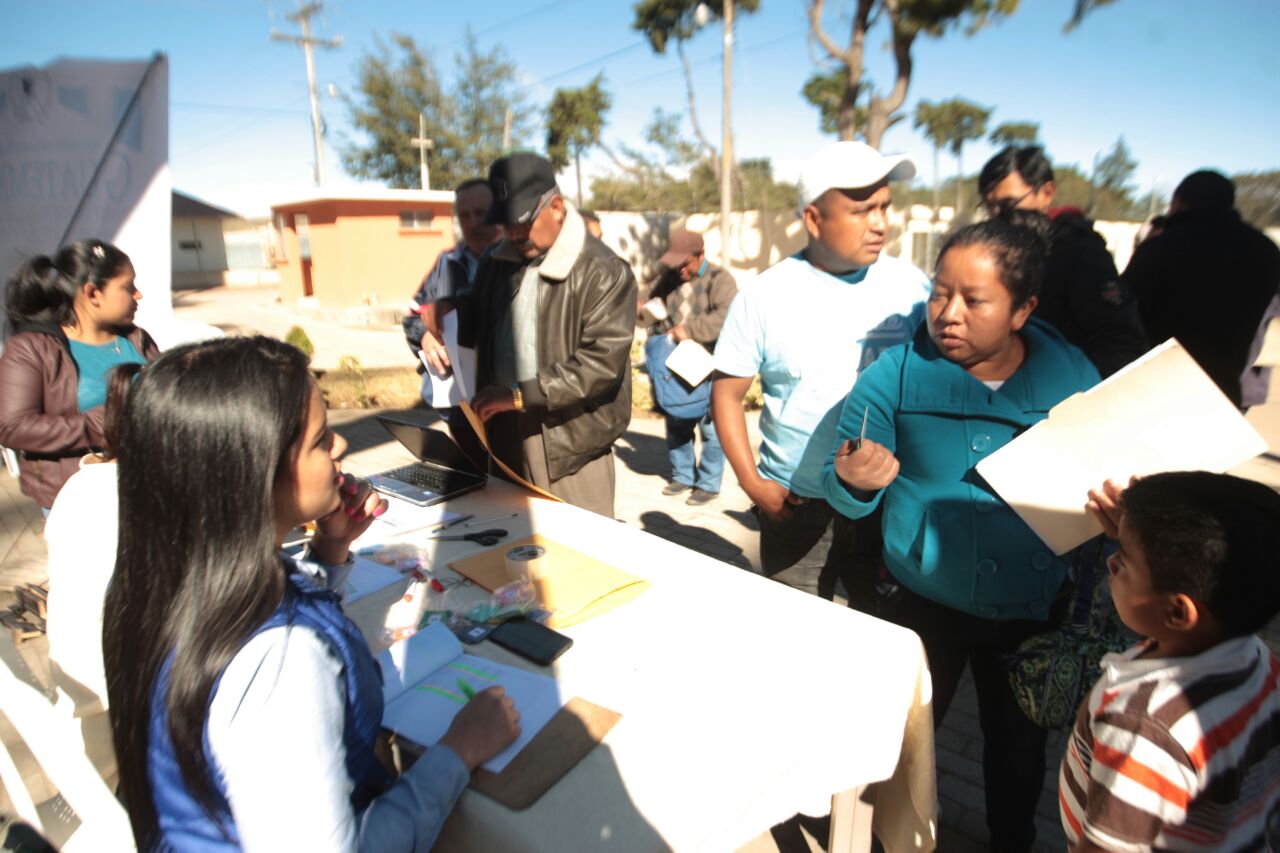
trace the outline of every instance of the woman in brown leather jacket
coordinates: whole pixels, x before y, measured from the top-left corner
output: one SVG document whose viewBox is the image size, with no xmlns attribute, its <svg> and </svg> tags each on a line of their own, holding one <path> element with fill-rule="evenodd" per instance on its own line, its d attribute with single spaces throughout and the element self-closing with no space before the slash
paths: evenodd
<svg viewBox="0 0 1280 853">
<path fill-rule="evenodd" d="M 153 339 L 132 322 L 141 294 L 134 285 L 135 272 L 127 254 L 100 240 L 82 240 L 62 248 L 55 257 L 39 256 L 26 261 L 7 283 L 4 306 L 14 332 L 6 341 L 0 361 L 0 444 L 21 452 L 21 489 L 47 512 L 65 481 L 77 470 L 80 457 L 104 446 L 103 419 L 107 374 L 116 364 L 146 362 L 159 354 Z"/>
</svg>

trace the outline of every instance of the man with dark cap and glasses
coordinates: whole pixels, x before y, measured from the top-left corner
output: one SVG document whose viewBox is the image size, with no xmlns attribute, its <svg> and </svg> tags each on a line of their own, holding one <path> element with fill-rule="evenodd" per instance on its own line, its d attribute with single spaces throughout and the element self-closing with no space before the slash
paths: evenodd
<svg viewBox="0 0 1280 853">
<path fill-rule="evenodd" d="M 494 199 L 485 221 L 505 226 L 506 237 L 482 263 L 470 293 L 438 305 L 438 311 L 459 310 L 459 344 L 477 348 L 476 388 L 471 405 L 487 426 L 493 454 L 532 483 L 579 507 L 613 517 L 615 484 L 612 443 L 625 431 L 631 416 L 630 361 L 637 287 L 630 267 L 587 231 L 581 215 L 562 197 L 549 161 L 522 151 L 496 160 L 490 168 L 489 183 Z M 446 350 L 425 339 L 424 353 L 439 371 L 449 370 Z"/>
<path fill-rule="evenodd" d="M 978 178 L 978 192 L 989 215 L 996 216 L 1013 209 L 1034 211 L 1046 217 L 1049 248 L 1036 316 L 1052 324 L 1069 342 L 1080 348 L 1105 378 L 1144 353 L 1147 348 L 1135 301 L 1120 277 L 1105 242 L 1082 211 L 1073 207 L 1052 207 L 1056 190 L 1053 170 L 1041 146 L 1007 146 L 985 164 Z"/>
</svg>

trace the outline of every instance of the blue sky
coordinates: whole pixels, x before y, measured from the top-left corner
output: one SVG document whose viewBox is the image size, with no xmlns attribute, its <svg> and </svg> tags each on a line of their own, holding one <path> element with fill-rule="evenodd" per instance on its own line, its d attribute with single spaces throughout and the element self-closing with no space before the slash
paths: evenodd
<svg viewBox="0 0 1280 853">
<path fill-rule="evenodd" d="M 1062 33 L 1073 0 L 1023 0 L 1018 13 L 969 37 L 957 29 L 940 39 L 919 38 L 914 51 L 915 71 L 906 106 L 959 95 L 996 109 L 992 121 L 1037 120 L 1054 162 L 1088 164 L 1122 134 L 1140 165 L 1136 177 L 1142 188 L 1168 192 L 1186 172 L 1209 165 L 1229 172 L 1280 168 L 1276 142 L 1280 137 L 1280 4 L 1272 0 L 1122 0 L 1096 11 L 1073 34 Z M 272 202 L 310 187 L 312 154 L 304 63 L 299 48 L 269 40 L 270 29 L 297 30 L 285 17 L 296 5 L 290 0 L 45 0 L 39 3 L 4 0 L 6 26 L 0 34 L 0 68 L 46 63 L 58 57 L 140 59 L 162 50 L 170 56 L 171 163 L 175 187 L 244 213 L 263 213 Z M 544 107 L 556 87 L 580 86 L 601 70 L 614 97 L 605 137 L 612 142 L 635 140 L 656 106 L 682 111 L 685 91 L 675 55 L 656 56 L 630 27 L 632 4 L 626 0 L 497 0 L 468 4 L 452 0 L 331 0 L 314 24 L 316 36 L 343 36 L 343 48 L 316 52 L 320 87 L 352 93 L 356 63 L 374 44 L 374 36 L 403 31 L 431 49 L 445 74 L 468 25 L 484 47 L 500 43 L 517 66 L 531 104 Z M 741 17 L 736 38 L 733 124 L 739 157 L 771 156 L 778 176 L 793 179 L 806 154 L 823 143 L 815 112 L 798 93 L 821 50 L 807 38 L 806 0 L 762 0 L 759 13 Z M 704 130 L 718 141 L 720 128 L 720 30 L 715 24 L 689 43 Z M 352 133 L 341 98 L 324 96 L 321 107 L 330 129 L 327 161 L 330 184 L 349 185 L 334 147 Z M 925 181 L 932 179 L 932 151 L 907 120 L 888 132 L 882 149 L 913 154 Z M 887 84 L 894 73 L 882 29 L 868 40 L 868 75 Z M 849 1 L 828 0 L 828 27 L 836 38 L 847 37 Z M 986 142 L 965 148 L 965 170 L 973 172 L 993 150 Z M 599 155 L 585 162 L 589 174 L 610 169 Z M 954 172 L 954 159 L 942 156 L 943 176 Z"/>
</svg>

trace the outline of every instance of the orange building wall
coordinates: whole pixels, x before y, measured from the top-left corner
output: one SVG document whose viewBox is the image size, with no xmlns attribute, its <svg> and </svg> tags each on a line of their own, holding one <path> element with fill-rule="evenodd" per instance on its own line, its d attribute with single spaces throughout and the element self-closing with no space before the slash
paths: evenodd
<svg viewBox="0 0 1280 853">
<path fill-rule="evenodd" d="M 400 306 L 408 301 L 440 252 L 454 245 L 451 205 L 443 202 L 324 200 L 274 208 L 272 213 L 285 215 L 283 238 L 287 257 L 275 261 L 281 278 L 281 297 L 290 302 L 304 295 L 303 272 L 294 215 L 302 212 L 310 218 L 311 270 L 312 295 L 324 307 L 342 307 L 364 305 Z M 430 211 L 435 215 L 430 228 L 423 230 L 400 229 L 400 212 L 409 210 Z"/>
</svg>

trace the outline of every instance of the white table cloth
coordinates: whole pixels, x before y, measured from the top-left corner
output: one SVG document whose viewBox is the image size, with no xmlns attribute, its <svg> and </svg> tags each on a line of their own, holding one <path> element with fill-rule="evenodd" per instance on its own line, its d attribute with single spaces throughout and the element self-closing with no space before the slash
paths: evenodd
<svg viewBox="0 0 1280 853">
<path fill-rule="evenodd" d="M 514 511 L 519 517 L 492 524 L 509 530 L 508 543 L 536 532 L 652 582 L 636 600 L 565 631 L 575 643 L 551 668 L 567 692 L 623 714 L 604 742 L 528 810 L 515 813 L 475 792 L 466 792 L 437 843 L 440 850 L 614 851 L 735 849 L 796 813 L 827 814 L 835 795 L 870 784 L 877 832 L 890 850 L 933 849 L 935 806 L 930 684 L 922 644 L 913 632 L 803 593 L 581 509 L 527 496 L 515 487 L 497 481 L 450 503 L 449 509 L 483 518 Z M 376 648 L 382 613 L 398 596 L 399 585 L 348 608 Z M 426 542 L 424 533 L 404 537 L 434 549 L 433 564 L 442 577 L 456 577 L 446 563 L 484 549 L 467 542 Z M 470 650 L 515 665 L 531 666 L 487 641 Z"/>
</svg>

